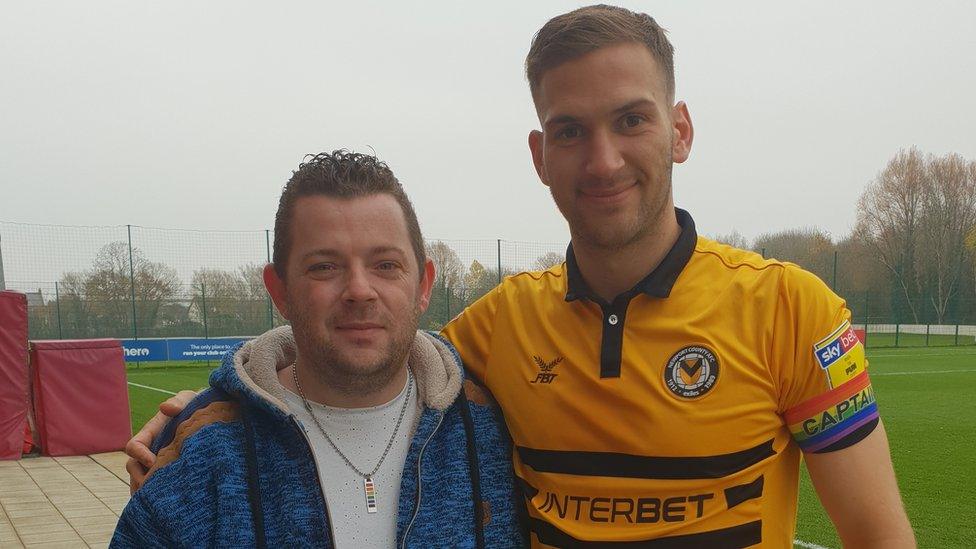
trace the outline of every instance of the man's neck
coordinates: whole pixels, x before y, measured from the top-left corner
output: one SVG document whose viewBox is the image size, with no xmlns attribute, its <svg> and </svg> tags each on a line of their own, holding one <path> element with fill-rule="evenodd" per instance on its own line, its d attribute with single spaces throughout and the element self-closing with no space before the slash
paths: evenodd
<svg viewBox="0 0 976 549">
<path fill-rule="evenodd" d="M 667 210 L 662 216 L 655 229 L 624 247 L 616 249 L 607 249 L 589 245 L 581 241 L 573 240 L 573 251 L 582 278 L 594 293 L 609 304 L 617 296 L 633 287 L 660 265 L 679 238 L 681 231 L 673 207 Z"/>
<path fill-rule="evenodd" d="M 386 384 L 369 392 L 353 391 L 324 382 L 321 375 L 317 375 L 300 359 L 292 366 L 277 371 L 279 381 L 285 388 L 296 394 L 302 394 L 308 401 L 339 408 L 364 408 L 382 405 L 391 401 L 398 396 L 406 384 L 408 368 L 406 362 L 397 371 Z M 301 386 L 300 392 L 294 381 L 293 368 L 297 368 L 297 372 Z"/>
</svg>

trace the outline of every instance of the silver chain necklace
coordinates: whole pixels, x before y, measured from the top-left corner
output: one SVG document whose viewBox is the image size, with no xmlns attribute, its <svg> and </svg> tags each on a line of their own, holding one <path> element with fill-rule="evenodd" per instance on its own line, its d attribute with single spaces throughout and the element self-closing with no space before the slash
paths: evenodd
<svg viewBox="0 0 976 549">
<path fill-rule="evenodd" d="M 408 377 L 406 393 L 393 433 L 383 453 L 375 467 L 368 473 L 363 472 L 350 461 L 347 456 L 343 453 L 321 425 L 313 412 L 300 384 L 297 372 L 297 364 L 293 363 L 292 368 L 294 381 L 305 408 L 320 432 L 343 461 L 354 471 L 363 478 L 365 495 L 368 513 L 377 513 L 375 484 L 372 477 L 377 473 L 388 454 L 395 440 L 411 397 L 413 386 L 413 377 L 408 367 L 407 372 Z"/>
</svg>

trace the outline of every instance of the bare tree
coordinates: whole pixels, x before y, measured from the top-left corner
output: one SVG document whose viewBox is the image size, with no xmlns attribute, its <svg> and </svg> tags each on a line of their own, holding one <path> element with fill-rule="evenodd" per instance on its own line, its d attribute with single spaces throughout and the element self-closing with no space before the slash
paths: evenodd
<svg viewBox="0 0 976 549">
<path fill-rule="evenodd" d="M 733 228 L 731 232 L 727 234 L 721 234 L 710 237 L 712 239 L 718 242 L 742 249 L 749 249 L 748 240 L 737 230 Z"/>
<path fill-rule="evenodd" d="M 871 244 L 880 261 L 892 274 L 910 308 L 914 321 L 919 321 L 916 300 L 920 292 L 919 281 L 916 270 L 916 253 L 925 182 L 924 158 L 920 151 L 914 147 L 906 151 L 901 150 L 865 189 L 859 200 L 859 208 L 856 232 L 867 242 Z"/>
<path fill-rule="evenodd" d="M 101 335 L 127 335 L 132 326 L 133 296 L 137 324 L 141 327 L 150 328 L 156 325 L 161 304 L 175 296 L 181 283 L 174 269 L 164 264 L 147 260 L 140 249 L 134 247 L 131 251 L 132 267 L 130 271 L 130 251 L 127 242 L 117 241 L 103 246 L 96 255 L 91 269 L 84 272 L 69 272 L 62 277 L 61 286 L 69 309 L 76 314 L 84 315 L 84 320 L 79 319 L 76 323 L 84 336 Z M 95 326 L 108 327 L 105 333 L 94 334 L 89 331 Z"/>
<path fill-rule="evenodd" d="M 238 267 L 238 274 L 243 282 L 245 291 L 243 298 L 250 300 L 257 301 L 266 300 L 268 295 L 265 287 L 263 278 L 264 264 L 258 263 L 248 263 Z"/>
<path fill-rule="evenodd" d="M 428 258 L 432 260 L 435 266 L 435 282 L 434 286 L 438 288 L 459 288 L 462 280 L 464 269 L 462 264 L 456 252 L 442 241 L 436 241 L 426 244 L 426 251 Z"/>
<path fill-rule="evenodd" d="M 542 271 L 547 270 L 555 266 L 559 265 L 565 261 L 565 255 L 562 253 L 552 252 L 548 252 L 536 258 L 533 264 L 533 269 Z"/>
<path fill-rule="evenodd" d="M 920 322 L 920 309 L 926 296 L 939 322 L 943 321 L 951 298 L 958 292 L 964 258 L 964 238 L 976 222 L 976 192 L 972 165 L 954 153 L 941 157 L 925 156 L 915 147 L 899 152 L 867 187 L 860 198 L 856 234 L 870 245 L 883 265 L 888 269 L 901 292 L 915 322 Z"/>
<path fill-rule="evenodd" d="M 928 159 L 926 172 L 928 177 L 923 203 L 923 221 L 920 231 L 919 265 L 923 267 L 920 271 L 920 278 L 939 323 L 943 323 L 949 304 L 958 293 L 964 266 L 968 260 L 964 252 L 966 235 L 976 224 L 976 181 L 972 176 L 974 168 L 957 154 L 949 154 L 942 157 Z"/>
<path fill-rule="evenodd" d="M 833 266 L 833 253 L 836 248 L 829 234 L 817 228 L 796 228 L 773 233 L 762 234 L 756 238 L 753 247 L 755 251 L 764 253 L 765 257 L 775 258 L 779 260 L 793 262 L 816 274 L 827 282 L 832 284 Z"/>
</svg>

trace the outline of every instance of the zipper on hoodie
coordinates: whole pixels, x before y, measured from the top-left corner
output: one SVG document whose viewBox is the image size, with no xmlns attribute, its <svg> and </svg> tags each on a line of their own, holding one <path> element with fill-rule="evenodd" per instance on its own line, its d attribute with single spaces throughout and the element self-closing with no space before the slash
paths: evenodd
<svg viewBox="0 0 976 549">
<path fill-rule="evenodd" d="M 319 488 L 323 503 L 325 508 L 330 530 L 331 540 L 334 548 L 336 545 L 336 538 L 334 530 L 334 526 L 329 505 L 321 483 L 321 478 L 319 468 L 310 440 L 302 423 L 293 415 L 288 416 L 298 429 L 306 443 L 308 451 L 311 456 L 316 475 L 316 484 Z"/>
<path fill-rule="evenodd" d="M 410 532 L 419 512 L 422 499 L 422 460 L 427 446 L 441 426 L 445 416 L 445 412 L 441 411 L 437 424 L 425 441 L 419 452 L 417 460 L 417 493 L 414 512 L 404 532 L 403 538 L 400 545 L 401 549 L 405 549 L 408 537 Z"/>
</svg>

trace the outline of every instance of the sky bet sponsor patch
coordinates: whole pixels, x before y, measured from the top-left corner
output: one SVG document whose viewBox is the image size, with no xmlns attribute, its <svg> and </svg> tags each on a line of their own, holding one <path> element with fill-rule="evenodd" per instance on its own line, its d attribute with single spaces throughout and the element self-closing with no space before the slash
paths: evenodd
<svg viewBox="0 0 976 549">
<path fill-rule="evenodd" d="M 867 372 L 863 372 L 847 383 L 785 412 L 785 419 L 794 438 L 804 452 L 815 452 L 842 440 L 862 426 L 879 417 L 875 396 Z"/>
<path fill-rule="evenodd" d="M 814 352 L 817 361 L 826 374 L 830 388 L 836 388 L 865 371 L 866 367 L 864 348 L 849 322 L 845 321 L 842 325 L 814 346 Z"/>
</svg>

